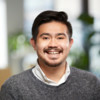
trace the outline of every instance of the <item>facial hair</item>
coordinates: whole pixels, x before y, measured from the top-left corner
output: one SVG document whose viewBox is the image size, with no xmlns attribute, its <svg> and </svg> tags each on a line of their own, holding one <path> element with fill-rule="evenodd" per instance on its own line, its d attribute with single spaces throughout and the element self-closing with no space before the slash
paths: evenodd
<svg viewBox="0 0 100 100">
<path fill-rule="evenodd" d="M 52 47 L 47 47 L 49 48 L 45 48 L 44 51 L 46 53 L 48 53 L 50 51 L 56 51 L 60 53 L 64 51 L 63 50 L 62 48 Z M 63 63 L 61 62 L 60 62 L 56 64 L 52 64 L 45 61 L 45 63 L 44 61 L 45 65 L 47 65 L 49 67 L 57 67 L 61 65 Z M 55 62 L 55 59 L 51 59 L 54 60 Z"/>
</svg>

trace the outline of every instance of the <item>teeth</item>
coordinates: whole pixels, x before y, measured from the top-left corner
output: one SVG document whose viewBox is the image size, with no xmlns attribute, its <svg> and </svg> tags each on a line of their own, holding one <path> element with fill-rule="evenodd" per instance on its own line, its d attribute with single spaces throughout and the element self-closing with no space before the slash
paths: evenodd
<svg viewBox="0 0 100 100">
<path fill-rule="evenodd" d="M 49 54 L 58 54 L 60 52 L 49 52 Z"/>
</svg>

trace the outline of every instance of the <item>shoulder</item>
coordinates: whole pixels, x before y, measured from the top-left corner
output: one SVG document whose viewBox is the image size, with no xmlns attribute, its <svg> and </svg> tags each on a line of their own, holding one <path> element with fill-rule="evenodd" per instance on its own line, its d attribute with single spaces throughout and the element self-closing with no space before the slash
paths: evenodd
<svg viewBox="0 0 100 100">
<path fill-rule="evenodd" d="M 88 78 L 97 78 L 94 74 L 88 71 L 80 69 L 74 67 L 70 67 L 71 71 L 72 74 L 78 77 L 79 75 L 79 77 Z"/>
<path fill-rule="evenodd" d="M 85 91 L 82 93 L 88 94 L 88 96 L 91 96 L 92 95 L 94 99 L 95 97 L 95 100 L 99 100 L 100 98 L 100 79 L 96 77 L 93 73 L 83 70 L 73 67 L 70 67 L 71 71 L 70 77 L 71 83 L 72 84 L 76 84 L 74 86 L 78 88 L 82 91 Z"/>
<path fill-rule="evenodd" d="M 18 74 L 11 76 L 9 79 L 8 78 L 2 86 L 1 89 L 3 88 L 7 88 L 5 89 L 10 88 L 12 89 L 14 86 L 14 88 L 21 84 L 21 83 L 25 82 L 29 80 L 29 77 L 31 77 L 32 72 L 31 74 L 31 69 L 29 69 L 27 70 L 22 72 Z"/>
<path fill-rule="evenodd" d="M 81 82 L 86 83 L 90 85 L 95 85 L 96 87 L 97 83 L 100 88 L 100 79 L 97 77 L 92 73 L 88 71 L 83 70 L 73 67 L 71 67 L 71 76 L 75 79 L 77 80 L 75 81 L 81 81 L 79 82 L 83 83 Z"/>
<path fill-rule="evenodd" d="M 30 70 L 23 71 L 22 73 L 15 75 L 12 76 L 7 80 L 5 82 L 2 86 L 0 91 L 0 95 L 3 95 L 0 97 L 4 98 L 1 100 L 16 100 L 13 98 L 18 98 L 18 97 L 23 91 L 29 89 L 26 87 L 28 87 L 30 82 L 30 84 L 33 82 L 31 82 L 33 78 L 32 77 L 33 73 L 32 75 L 32 69 L 28 69 Z"/>
</svg>

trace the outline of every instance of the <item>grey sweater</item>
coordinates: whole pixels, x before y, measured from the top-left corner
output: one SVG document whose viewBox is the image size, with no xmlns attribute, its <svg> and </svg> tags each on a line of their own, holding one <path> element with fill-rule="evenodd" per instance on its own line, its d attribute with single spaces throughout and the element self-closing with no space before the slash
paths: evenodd
<svg viewBox="0 0 100 100">
<path fill-rule="evenodd" d="M 1 89 L 0 94 L 0 100 L 100 100 L 100 82 L 95 76 L 88 72 L 80 70 L 76 68 L 71 67 L 71 73 L 68 78 L 66 82 L 58 86 L 51 86 L 46 84 L 39 80 L 33 75 L 32 70 L 33 69 L 30 69 L 21 73 L 17 75 L 13 76 L 5 82 Z"/>
</svg>

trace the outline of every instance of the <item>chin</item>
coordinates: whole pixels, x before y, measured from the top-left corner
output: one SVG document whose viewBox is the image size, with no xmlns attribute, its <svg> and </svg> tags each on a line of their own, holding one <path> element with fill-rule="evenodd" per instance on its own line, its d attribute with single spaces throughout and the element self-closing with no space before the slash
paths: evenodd
<svg viewBox="0 0 100 100">
<path fill-rule="evenodd" d="M 45 62 L 45 66 L 46 65 L 49 67 L 57 67 L 61 65 L 63 63 L 61 62 Z"/>
</svg>

